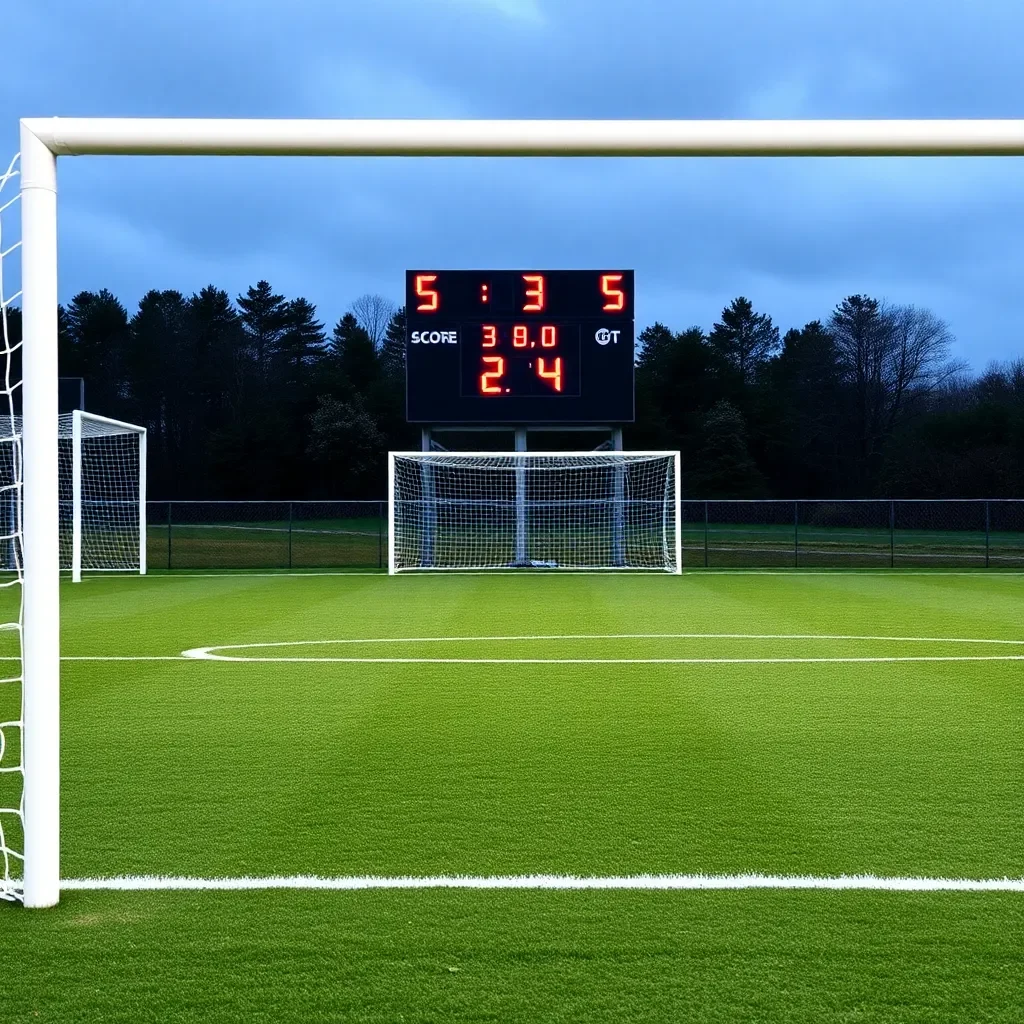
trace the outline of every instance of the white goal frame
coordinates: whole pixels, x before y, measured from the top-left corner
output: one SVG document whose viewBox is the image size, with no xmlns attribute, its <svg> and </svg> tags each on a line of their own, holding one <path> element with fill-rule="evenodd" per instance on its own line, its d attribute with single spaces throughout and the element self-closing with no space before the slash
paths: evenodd
<svg viewBox="0 0 1024 1024">
<path fill-rule="evenodd" d="M 614 568 L 573 569 L 574 572 L 637 572 L 668 571 L 677 575 L 682 574 L 682 555 L 681 452 L 666 450 L 628 450 L 599 449 L 582 451 L 421 451 L 389 451 L 388 456 L 388 571 L 391 576 L 403 572 L 451 572 L 470 571 L 503 572 L 503 569 L 433 568 L 400 569 L 396 567 L 395 489 L 395 459 L 428 461 L 433 457 L 470 460 L 484 458 L 507 459 L 513 464 L 517 461 L 569 458 L 607 461 L 621 455 L 623 466 L 628 465 L 628 458 L 672 460 L 673 472 L 672 506 L 675 514 L 673 536 L 674 567 L 670 570 L 649 568 L 644 569 Z M 517 498 L 517 516 L 525 518 L 524 513 Z M 517 477 L 517 494 L 523 489 Z M 524 528 L 517 525 L 517 530 Z"/>
<path fill-rule="evenodd" d="M 145 427 L 82 410 L 73 410 L 72 415 L 72 556 L 71 573 L 73 582 L 82 582 L 82 562 L 83 512 L 82 508 L 83 424 L 89 423 L 116 428 L 117 432 L 137 435 L 139 447 L 139 468 L 137 494 L 138 508 L 138 573 L 145 576 L 147 569 L 146 471 L 147 449 L 147 431 Z M 90 567 L 90 571 L 127 571 L 123 570 Z"/>
<path fill-rule="evenodd" d="M 856 156 L 1024 155 L 1024 120 L 510 120 L 202 120 L 198 119 L 30 118 L 21 121 L 21 173 L 24 457 L 22 644 L 23 671 L 24 873 L 22 898 L 27 907 L 46 907 L 59 901 L 59 512 L 57 424 L 57 157 L 79 155 L 550 156 Z"/>
</svg>

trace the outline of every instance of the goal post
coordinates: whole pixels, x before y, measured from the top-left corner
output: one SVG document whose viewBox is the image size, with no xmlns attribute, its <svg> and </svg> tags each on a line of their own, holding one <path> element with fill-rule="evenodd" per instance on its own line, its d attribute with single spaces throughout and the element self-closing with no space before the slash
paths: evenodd
<svg viewBox="0 0 1024 1024">
<path fill-rule="evenodd" d="M 389 572 L 528 569 L 591 571 L 642 570 L 675 573 L 682 572 L 680 461 L 679 451 L 625 451 L 601 450 L 581 452 L 389 452 Z"/>
<path fill-rule="evenodd" d="M 73 582 L 80 582 L 83 570 L 146 573 L 146 428 L 81 410 L 58 416 L 58 468 L 59 478 L 60 570 L 70 572 Z M 19 554 L 12 540 L 17 540 L 17 532 L 9 525 L 17 523 L 17 500 L 15 448 L 25 434 L 21 416 L 0 416 L 0 489 L 6 498 L 0 512 L 6 525 L 3 531 L 4 548 L 0 554 L 0 571 L 17 571 Z"/>
<path fill-rule="evenodd" d="M 0 895 L 12 894 L 31 907 L 51 906 L 59 901 L 59 532 L 58 413 L 57 158 L 76 155 L 489 156 L 881 156 L 1024 155 L 1024 119 L 920 120 L 265 120 L 96 118 L 30 118 L 20 124 L 20 252 L 0 239 L 0 266 L 19 257 L 21 289 L 5 293 L 0 280 L 0 311 L 4 311 L 4 350 L 10 376 L 14 347 L 8 340 L 5 310 L 20 297 L 24 436 L 15 443 L 20 477 L 13 486 L 23 492 L 19 535 L 13 543 L 23 555 L 16 582 L 22 587 L 17 627 L 21 639 L 22 757 L 16 770 L 23 773 L 24 875 L 16 879 L 5 869 Z M 9 375 L 3 395 L 12 414 L 13 392 Z M 0 176 L 0 189 L 14 177 L 14 171 Z"/>
<path fill-rule="evenodd" d="M 60 460 L 62 567 L 71 570 L 73 582 L 80 582 L 84 571 L 135 571 L 146 574 L 146 428 L 81 410 L 60 416 L 59 438 Z"/>
</svg>

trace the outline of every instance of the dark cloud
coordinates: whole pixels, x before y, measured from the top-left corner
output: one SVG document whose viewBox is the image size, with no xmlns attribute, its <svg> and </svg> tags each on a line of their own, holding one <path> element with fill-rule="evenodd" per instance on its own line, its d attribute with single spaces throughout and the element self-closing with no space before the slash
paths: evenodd
<svg viewBox="0 0 1024 1024">
<path fill-rule="evenodd" d="M 734 294 L 746 293 L 784 327 L 824 316 L 843 295 L 859 290 L 929 307 L 952 324 L 961 353 L 977 365 L 1024 350 L 1015 314 L 1024 265 L 1024 197 L 1018 160 L 251 160 L 85 158 L 61 161 L 61 295 L 109 285 L 131 305 L 149 287 L 196 289 L 211 280 L 236 292 L 265 275 L 281 290 L 310 297 L 332 321 L 357 294 L 370 290 L 398 298 L 405 266 L 632 266 L 638 271 L 639 318 L 708 326 Z M 371 4 L 183 0 L 165 5 L 96 0 L 88 5 L 33 0 L 7 53 L 0 107 L 0 147 L 14 151 L 19 115 L 390 117 L 1018 117 L 1024 8 L 996 2 L 844 0 L 730 0 L 708 5 L 572 0 L 378 0 Z"/>
</svg>

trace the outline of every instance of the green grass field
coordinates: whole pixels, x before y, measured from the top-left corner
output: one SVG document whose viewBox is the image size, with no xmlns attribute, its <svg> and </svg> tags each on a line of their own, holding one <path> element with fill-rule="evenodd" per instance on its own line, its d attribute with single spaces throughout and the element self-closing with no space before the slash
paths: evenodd
<svg viewBox="0 0 1024 1024">
<path fill-rule="evenodd" d="M 693 573 L 682 577 L 533 574 L 426 576 L 175 575 L 95 579 L 63 587 L 62 876 L 70 881 L 118 876 L 287 877 L 571 876 L 605 878 L 679 874 L 1024 879 L 1024 576 L 1016 573 Z M 466 889 L 123 891 L 67 889 L 49 912 L 0 903 L 0 1021 L 15 1022 L 175 1021 L 531 1022 L 814 1022 L 818 1024 L 1020 1022 L 1024 1017 L 1024 891 Z"/>
</svg>

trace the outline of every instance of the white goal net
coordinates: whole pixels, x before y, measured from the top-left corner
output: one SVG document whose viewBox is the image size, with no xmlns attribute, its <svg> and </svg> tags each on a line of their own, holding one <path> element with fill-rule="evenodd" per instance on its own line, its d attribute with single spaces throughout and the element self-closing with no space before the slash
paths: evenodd
<svg viewBox="0 0 1024 1024">
<path fill-rule="evenodd" d="M 12 228 L 16 226 L 18 162 L 15 158 L 5 171 L 0 167 L 0 349 L 0 503 L 0 641 L 0 899 L 21 898 L 24 861 L 24 811 L 23 706 L 21 646 L 23 614 L 22 599 L 23 567 L 21 546 L 23 465 L 20 420 L 14 415 L 20 382 L 20 321 L 15 322 L 14 305 L 20 295 L 17 254 L 20 245 Z"/>
<path fill-rule="evenodd" d="M 145 428 L 80 410 L 59 416 L 58 441 L 60 526 L 60 568 L 71 572 L 76 581 L 83 571 L 124 571 L 145 572 Z M 17 557 L 15 525 L 18 521 L 18 490 L 4 489 L 0 516 L 4 525 L 3 569 L 14 569 Z M 0 479 L 14 480 L 12 433 L 21 438 L 21 417 L 0 417 Z"/>
<path fill-rule="evenodd" d="M 679 453 L 602 451 L 563 453 L 518 452 L 473 453 L 437 452 L 390 453 L 389 571 L 539 569 L 681 571 Z"/>
</svg>

